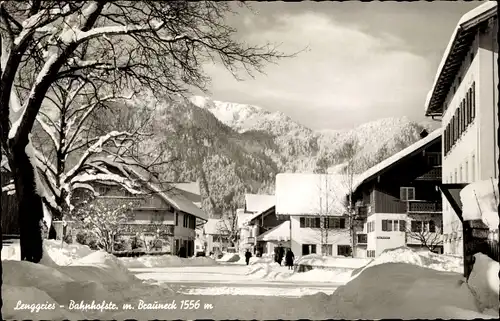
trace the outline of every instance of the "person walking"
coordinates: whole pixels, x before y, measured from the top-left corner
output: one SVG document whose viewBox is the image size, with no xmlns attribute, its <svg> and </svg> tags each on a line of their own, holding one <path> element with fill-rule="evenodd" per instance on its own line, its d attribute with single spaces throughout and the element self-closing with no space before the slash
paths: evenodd
<svg viewBox="0 0 500 321">
<path fill-rule="evenodd" d="M 294 255 L 290 248 L 289 250 L 288 248 L 285 259 L 286 263 L 286 267 L 287 265 L 290 270 L 293 270 L 294 262 Z"/>
<path fill-rule="evenodd" d="M 247 265 L 249 265 L 250 259 L 252 256 L 251 252 L 247 249 L 245 254 L 246 264 Z"/>
</svg>

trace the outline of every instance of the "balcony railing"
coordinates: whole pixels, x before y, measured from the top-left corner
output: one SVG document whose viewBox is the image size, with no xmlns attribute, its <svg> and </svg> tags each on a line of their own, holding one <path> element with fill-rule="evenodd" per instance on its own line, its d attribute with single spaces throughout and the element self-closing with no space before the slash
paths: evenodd
<svg viewBox="0 0 500 321">
<path fill-rule="evenodd" d="M 355 210 L 356 219 L 363 220 L 367 217 L 368 213 L 368 205 L 356 205 Z"/>
<path fill-rule="evenodd" d="M 248 244 L 255 244 L 255 237 L 247 237 L 245 243 Z"/>
<path fill-rule="evenodd" d="M 442 170 L 441 166 L 436 166 L 423 175 L 417 178 L 416 180 L 431 181 L 441 181 L 442 177 Z"/>
<path fill-rule="evenodd" d="M 367 244 L 367 234 L 361 233 L 363 234 L 357 234 L 357 243 L 360 244 Z"/>
<path fill-rule="evenodd" d="M 158 233 L 161 235 L 174 236 L 174 231 L 175 225 L 157 224 L 145 224 L 129 223 L 125 223 L 120 226 L 122 226 L 121 233 L 125 234 L 148 233 Z"/>
<path fill-rule="evenodd" d="M 407 207 L 407 212 L 410 213 L 437 213 L 442 212 L 442 203 L 438 201 L 428 201 L 412 200 L 407 202 L 408 206 Z"/>
</svg>

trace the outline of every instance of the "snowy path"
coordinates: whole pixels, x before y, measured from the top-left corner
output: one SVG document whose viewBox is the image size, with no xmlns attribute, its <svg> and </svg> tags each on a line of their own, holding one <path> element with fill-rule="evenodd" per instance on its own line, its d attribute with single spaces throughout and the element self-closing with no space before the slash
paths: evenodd
<svg viewBox="0 0 500 321">
<path fill-rule="evenodd" d="M 271 280 L 261 279 L 252 274 L 247 274 L 249 270 L 249 266 L 235 265 L 218 265 L 216 266 L 182 267 L 162 268 L 134 268 L 130 269 L 139 278 L 145 280 L 155 281 L 160 284 L 167 284 L 173 289 L 179 293 L 188 294 L 211 295 L 251 295 L 272 296 L 295 297 L 314 294 L 320 292 L 328 294 L 333 293 L 338 286 L 342 285 L 342 283 L 325 282 L 287 281 Z M 287 267 L 279 267 L 275 271 L 287 273 Z"/>
</svg>

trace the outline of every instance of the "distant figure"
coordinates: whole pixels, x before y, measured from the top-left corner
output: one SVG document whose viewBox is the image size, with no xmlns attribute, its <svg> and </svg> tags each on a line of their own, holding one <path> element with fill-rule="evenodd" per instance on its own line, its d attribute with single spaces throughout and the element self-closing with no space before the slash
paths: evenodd
<svg viewBox="0 0 500 321">
<path fill-rule="evenodd" d="M 178 252 L 178 256 L 182 258 L 186 258 L 187 256 L 186 249 L 183 245 L 182 248 L 181 246 Z"/>
<path fill-rule="evenodd" d="M 251 252 L 247 249 L 246 254 L 245 252 L 246 265 L 249 265 L 250 259 L 252 256 Z"/>
<path fill-rule="evenodd" d="M 294 260 L 294 253 L 290 250 L 292 249 L 288 249 L 287 253 L 285 258 L 286 264 L 290 270 L 293 270 Z"/>
<path fill-rule="evenodd" d="M 281 263 L 285 254 L 284 252 L 284 248 L 283 247 L 279 247 L 278 258 L 278 262 L 280 266 L 281 264 Z"/>
</svg>

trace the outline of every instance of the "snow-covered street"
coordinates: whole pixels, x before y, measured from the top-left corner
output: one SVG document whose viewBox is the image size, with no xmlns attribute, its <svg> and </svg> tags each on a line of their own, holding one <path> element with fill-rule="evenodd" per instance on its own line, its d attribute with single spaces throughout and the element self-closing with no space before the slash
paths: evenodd
<svg viewBox="0 0 500 321">
<path fill-rule="evenodd" d="M 199 266 L 175 267 L 153 268 L 134 268 L 130 269 L 139 279 L 146 280 L 159 284 L 167 284 L 179 293 L 190 294 L 213 295 L 249 295 L 272 296 L 297 297 L 322 292 L 328 294 L 332 294 L 338 286 L 344 284 L 343 282 L 305 281 L 293 281 L 257 278 L 251 271 L 251 267 L 242 265 L 232 264 L 222 264 L 215 266 Z M 281 266 L 273 269 L 273 272 L 285 275 L 292 273 L 285 267 Z"/>
</svg>

